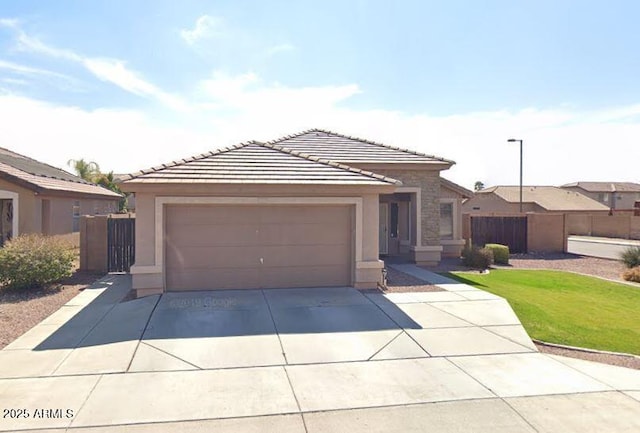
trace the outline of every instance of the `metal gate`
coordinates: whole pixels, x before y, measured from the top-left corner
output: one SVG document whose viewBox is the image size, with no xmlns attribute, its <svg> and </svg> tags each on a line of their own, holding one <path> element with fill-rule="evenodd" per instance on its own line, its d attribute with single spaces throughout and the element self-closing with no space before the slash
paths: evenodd
<svg viewBox="0 0 640 433">
<path fill-rule="evenodd" d="M 108 272 L 129 272 L 135 258 L 135 218 L 109 218 L 107 221 L 107 260 Z"/>
<path fill-rule="evenodd" d="M 495 243 L 509 246 L 510 253 L 527 253 L 527 217 L 504 217 L 492 216 L 488 217 L 480 216 L 471 216 L 471 236 L 473 244 L 482 247 L 488 243 Z"/>
</svg>

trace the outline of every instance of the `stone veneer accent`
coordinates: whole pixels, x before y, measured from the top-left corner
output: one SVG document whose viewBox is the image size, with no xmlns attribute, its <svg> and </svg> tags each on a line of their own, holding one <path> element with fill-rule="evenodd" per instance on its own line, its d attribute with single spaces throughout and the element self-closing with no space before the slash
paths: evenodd
<svg viewBox="0 0 640 433">
<path fill-rule="evenodd" d="M 438 170 L 398 170 L 374 169 L 377 174 L 385 175 L 403 182 L 403 186 L 421 188 L 421 228 L 422 226 L 421 240 L 422 246 L 440 246 L 440 175 Z"/>
</svg>

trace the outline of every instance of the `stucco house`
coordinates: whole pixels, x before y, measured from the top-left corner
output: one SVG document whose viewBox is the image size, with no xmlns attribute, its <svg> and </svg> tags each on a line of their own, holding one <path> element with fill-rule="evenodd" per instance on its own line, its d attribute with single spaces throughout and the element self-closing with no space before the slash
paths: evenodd
<svg viewBox="0 0 640 433">
<path fill-rule="evenodd" d="M 0 148 L 0 246 L 7 240 L 24 233 L 40 233 L 48 235 L 61 235 L 77 232 L 79 228 L 79 219 L 81 215 L 105 214 L 117 211 L 120 195 L 100 186 L 88 182 L 67 172 L 4 148 Z"/>
<path fill-rule="evenodd" d="M 139 296 L 166 291 L 212 289 L 333 286 L 375 287 L 381 280 L 382 256 L 403 255 L 420 264 L 437 264 L 443 255 L 459 255 L 464 242 L 461 238 L 460 203 L 471 192 L 443 179 L 439 174 L 453 165 L 454 161 L 322 130 L 311 130 L 265 143 L 253 141 L 145 170 L 131 175 L 120 184 L 122 190 L 136 194 L 136 259 L 132 268 L 133 286 Z"/>
<path fill-rule="evenodd" d="M 629 182 L 585 182 L 581 181 L 562 185 L 561 188 L 577 192 L 597 201 L 611 209 L 623 210 L 640 209 L 640 184 Z"/>
<path fill-rule="evenodd" d="M 523 186 L 523 212 L 567 212 L 571 213 L 576 212 L 601 213 L 609 211 L 608 207 L 580 193 L 553 186 Z M 474 193 L 473 197 L 465 201 L 462 207 L 462 211 L 469 214 L 518 213 L 520 205 L 520 186 L 493 186 Z"/>
</svg>

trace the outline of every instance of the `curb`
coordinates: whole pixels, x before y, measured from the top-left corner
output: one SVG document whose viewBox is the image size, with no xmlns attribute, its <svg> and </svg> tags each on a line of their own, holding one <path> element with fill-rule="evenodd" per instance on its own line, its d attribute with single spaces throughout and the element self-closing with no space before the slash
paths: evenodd
<svg viewBox="0 0 640 433">
<path fill-rule="evenodd" d="M 552 343 L 546 342 L 532 338 L 532 342 L 545 346 L 577 351 L 589 353 L 609 355 L 640 359 L 640 356 L 632 354 L 621 352 L 604 351 L 595 349 L 584 348 Z"/>
</svg>

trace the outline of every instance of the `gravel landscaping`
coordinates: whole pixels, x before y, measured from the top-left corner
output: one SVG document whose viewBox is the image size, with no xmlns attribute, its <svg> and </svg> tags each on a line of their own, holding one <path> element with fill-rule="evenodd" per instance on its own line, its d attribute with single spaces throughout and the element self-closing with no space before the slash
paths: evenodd
<svg viewBox="0 0 640 433">
<path fill-rule="evenodd" d="M 623 281 L 622 274 L 625 268 L 621 262 L 614 260 L 582 256 L 561 253 L 545 254 L 511 254 L 508 266 L 495 265 L 491 266 L 498 269 L 542 269 L 557 270 L 580 273 L 619 281 Z M 434 272 L 468 271 L 470 270 L 462 265 L 460 259 L 454 258 L 445 258 L 439 266 L 426 268 Z"/>
<path fill-rule="evenodd" d="M 387 268 L 387 287 L 381 291 L 384 293 L 416 292 L 429 292 L 444 291 L 444 290 L 436 286 L 428 284 L 424 281 L 407 274 L 388 267 Z"/>
<path fill-rule="evenodd" d="M 77 272 L 71 277 L 64 280 L 60 283 L 47 288 L 26 290 L 18 290 L 0 289 L 0 350 L 54 312 L 101 276 L 103 274 Z"/>
</svg>

